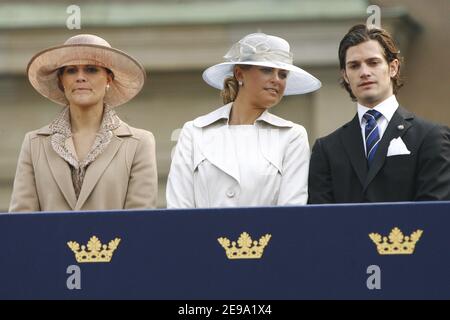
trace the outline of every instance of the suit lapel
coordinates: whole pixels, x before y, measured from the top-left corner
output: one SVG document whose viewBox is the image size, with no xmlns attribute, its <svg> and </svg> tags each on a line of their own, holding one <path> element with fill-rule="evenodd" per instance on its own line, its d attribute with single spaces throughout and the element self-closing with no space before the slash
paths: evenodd
<svg viewBox="0 0 450 320">
<path fill-rule="evenodd" d="M 71 172 L 68 163 L 55 152 L 52 147 L 50 141 L 51 135 L 44 144 L 44 148 L 48 163 L 53 176 L 65 199 L 73 211 L 75 209 L 76 199 L 74 188 L 72 182 Z"/>
<path fill-rule="evenodd" d="M 76 206 L 76 210 L 81 210 L 82 207 L 100 178 L 105 170 L 112 160 L 117 152 L 123 140 L 114 135 L 106 149 L 99 155 L 97 159 L 90 164 L 86 172 L 80 192 Z"/>
<path fill-rule="evenodd" d="M 366 180 L 367 172 L 367 161 L 365 155 L 364 147 L 362 138 L 361 127 L 359 123 L 359 119 L 356 114 L 352 121 L 345 125 L 342 131 L 341 136 L 341 141 L 343 145 L 349 159 L 361 183 L 362 186 Z"/>
<path fill-rule="evenodd" d="M 402 137 L 407 131 L 411 126 L 411 122 L 406 120 L 412 119 L 415 116 L 402 108 L 400 106 L 394 114 L 387 127 L 380 142 L 371 166 L 368 173 L 367 178 L 364 184 L 364 191 L 375 177 L 378 173 L 382 167 L 386 159 L 387 153 L 391 140 L 395 138 Z M 398 128 L 403 128 L 401 130 Z"/>
</svg>

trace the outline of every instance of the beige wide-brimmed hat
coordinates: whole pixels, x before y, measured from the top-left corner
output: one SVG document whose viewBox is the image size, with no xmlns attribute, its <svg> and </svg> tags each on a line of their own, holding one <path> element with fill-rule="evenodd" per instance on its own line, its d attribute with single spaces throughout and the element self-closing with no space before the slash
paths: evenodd
<svg viewBox="0 0 450 320">
<path fill-rule="evenodd" d="M 288 42 L 282 38 L 262 33 L 254 33 L 246 36 L 231 47 L 224 57 L 226 62 L 217 64 L 205 70 L 203 74 L 203 80 L 213 87 L 222 90 L 224 85 L 224 80 L 228 77 L 233 75 L 234 65 L 250 65 L 263 66 L 287 70 L 289 71 L 286 84 L 284 95 L 289 95 L 302 94 L 314 91 L 321 87 L 321 82 L 311 74 L 293 64 L 293 55 L 290 51 L 290 47 Z"/>
<path fill-rule="evenodd" d="M 33 56 L 28 65 L 27 70 L 28 78 L 33 87 L 43 96 L 61 105 L 67 105 L 68 103 L 64 93 L 58 86 L 58 69 L 65 66 L 74 65 L 92 65 L 104 67 L 112 71 L 114 75 L 114 79 L 110 84 L 105 96 L 104 101 L 109 107 L 115 107 L 123 104 L 130 100 L 139 93 L 143 86 L 146 76 L 145 70 L 141 64 L 135 59 L 129 55 L 117 49 L 111 47 L 109 43 L 103 39 L 95 35 L 85 34 L 80 34 L 70 38 L 62 45 L 46 49 Z"/>
</svg>

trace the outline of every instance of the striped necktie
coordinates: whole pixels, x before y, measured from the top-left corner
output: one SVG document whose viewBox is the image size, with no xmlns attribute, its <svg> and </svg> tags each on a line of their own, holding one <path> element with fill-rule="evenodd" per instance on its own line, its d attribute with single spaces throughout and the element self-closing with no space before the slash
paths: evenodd
<svg viewBox="0 0 450 320">
<path fill-rule="evenodd" d="M 366 154 L 369 168 L 370 167 L 377 149 L 378 148 L 378 144 L 380 140 L 380 136 L 377 121 L 381 117 L 382 113 L 372 109 L 367 111 L 363 116 L 366 121 L 365 132 Z"/>
</svg>

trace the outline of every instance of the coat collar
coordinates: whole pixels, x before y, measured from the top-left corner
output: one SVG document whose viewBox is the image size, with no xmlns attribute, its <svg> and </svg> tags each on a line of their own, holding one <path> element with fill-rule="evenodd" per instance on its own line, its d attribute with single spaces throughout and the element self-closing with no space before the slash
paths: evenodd
<svg viewBox="0 0 450 320">
<path fill-rule="evenodd" d="M 128 124 L 127 124 L 122 121 L 121 120 L 120 126 L 112 131 L 114 135 L 118 137 L 122 137 L 133 136 L 133 134 Z M 46 125 L 38 130 L 36 133 L 38 135 L 47 136 L 52 135 L 52 130 L 51 130 L 49 125 Z"/>
<path fill-rule="evenodd" d="M 129 137 L 133 136 L 133 133 L 132 133 L 129 125 L 122 121 L 121 120 L 120 125 L 117 129 L 115 129 L 111 132 L 117 137 Z M 37 135 L 42 136 L 48 136 L 52 135 L 52 130 L 51 130 L 49 125 L 46 126 L 41 128 L 36 132 Z"/>
<path fill-rule="evenodd" d="M 198 147 L 201 151 L 201 156 L 194 152 L 194 158 L 195 166 L 199 164 L 205 158 L 217 167 L 232 177 L 240 184 L 239 164 L 235 153 L 234 140 L 227 124 L 223 121 L 219 124 L 219 120 L 228 120 L 232 104 L 230 103 L 205 116 L 200 117 L 194 120 L 194 126 L 201 129 L 196 132 L 197 136 L 196 139 Z M 258 132 L 258 139 L 262 155 L 282 173 L 282 152 L 279 139 L 278 128 L 290 128 L 294 126 L 294 123 L 275 116 L 266 111 L 255 121 Z M 270 127 L 260 125 L 264 123 L 270 125 Z"/>
<path fill-rule="evenodd" d="M 203 128 L 208 126 L 220 120 L 225 120 L 228 122 L 233 102 L 227 104 L 206 115 L 196 118 L 193 123 L 197 128 Z M 261 114 L 261 116 L 256 119 L 255 123 L 260 122 L 264 122 L 276 127 L 285 127 L 289 128 L 294 126 L 293 122 L 286 120 L 272 114 L 266 110 Z"/>
</svg>

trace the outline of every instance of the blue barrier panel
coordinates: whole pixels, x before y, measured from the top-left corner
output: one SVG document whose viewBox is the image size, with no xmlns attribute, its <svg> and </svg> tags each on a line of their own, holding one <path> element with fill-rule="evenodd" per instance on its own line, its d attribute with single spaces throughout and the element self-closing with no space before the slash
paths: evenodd
<svg viewBox="0 0 450 320">
<path fill-rule="evenodd" d="M 9 214 L 0 214 L 0 299 L 26 298 L 39 299 L 206 299 L 389 299 L 450 298 L 450 242 L 449 238 L 450 216 L 450 202 L 425 202 L 419 203 L 339 205 L 181 210 L 167 210 Z M 243 232 L 247 232 L 255 242 L 268 233 L 271 237 L 260 259 L 229 259 L 217 238 L 223 237 L 236 242 Z M 106 245 L 113 239 L 120 239 L 110 262 L 84 263 L 76 261 L 74 252 L 68 247 L 69 240 L 85 246 L 93 235 Z M 412 254 L 380 255 L 375 244 L 369 237 L 370 232 L 388 236 L 396 226 L 407 236 L 420 237 Z M 415 245 L 403 243 L 405 250 L 411 250 Z"/>
</svg>

